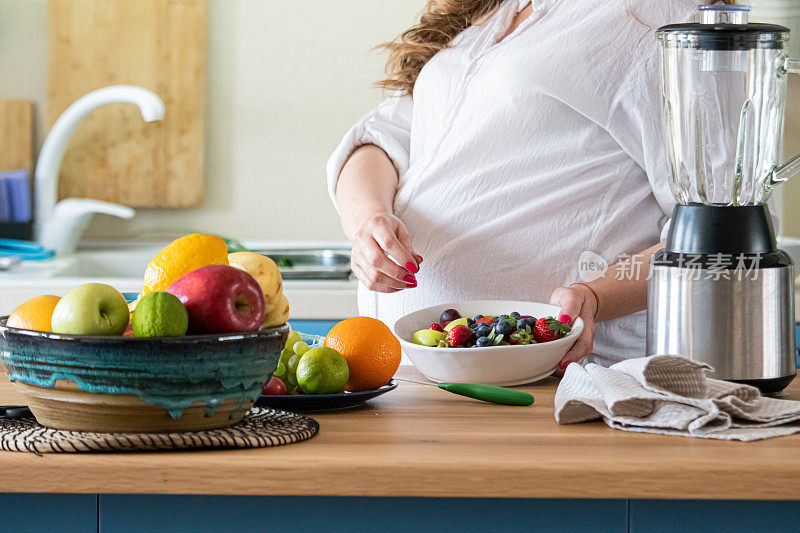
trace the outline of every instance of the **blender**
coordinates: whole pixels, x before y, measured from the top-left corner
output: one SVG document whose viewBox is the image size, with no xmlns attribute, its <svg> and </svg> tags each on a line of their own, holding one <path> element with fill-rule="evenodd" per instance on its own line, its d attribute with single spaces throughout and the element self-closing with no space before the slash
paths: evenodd
<svg viewBox="0 0 800 533">
<path fill-rule="evenodd" d="M 654 256 L 650 271 L 647 324 L 647 354 L 677 354 L 714 367 L 712 378 L 753 384 L 766 393 L 781 391 L 795 377 L 794 276 L 792 259 L 777 247 L 767 202 L 774 187 L 800 171 L 800 155 L 780 165 L 787 77 L 789 72 L 800 72 L 800 59 L 787 58 L 785 51 L 789 30 L 779 25 L 747 23 L 749 6 L 700 6 L 701 22 L 663 26 L 656 31 L 661 51 L 662 115 L 668 159 L 671 167 L 670 188 L 676 200 L 665 248 Z"/>
</svg>

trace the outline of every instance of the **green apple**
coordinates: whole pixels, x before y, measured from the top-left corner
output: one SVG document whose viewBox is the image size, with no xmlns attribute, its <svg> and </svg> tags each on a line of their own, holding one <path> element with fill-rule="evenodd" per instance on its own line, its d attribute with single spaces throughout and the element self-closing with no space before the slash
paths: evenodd
<svg viewBox="0 0 800 533">
<path fill-rule="evenodd" d="M 428 329 L 418 331 L 413 334 L 412 343 L 430 347 L 438 346 L 439 342 L 446 339 L 447 335 L 445 333 Z"/>
<path fill-rule="evenodd" d="M 70 291 L 59 301 L 54 310 L 52 318 L 52 329 L 54 333 L 109 336 L 122 335 L 129 323 L 129 311 L 124 297 L 115 289 L 109 285 L 94 283 L 90 283 L 76 287 Z"/>
<path fill-rule="evenodd" d="M 452 321 L 444 327 L 444 332 L 448 332 L 455 327 L 455 326 L 460 325 L 468 326 L 468 318 L 464 317 L 465 318 L 460 318 Z"/>
</svg>

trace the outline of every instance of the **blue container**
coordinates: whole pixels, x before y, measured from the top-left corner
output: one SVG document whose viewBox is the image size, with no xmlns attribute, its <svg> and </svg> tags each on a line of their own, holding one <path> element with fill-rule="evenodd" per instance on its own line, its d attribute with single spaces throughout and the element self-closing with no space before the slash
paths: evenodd
<svg viewBox="0 0 800 533">
<path fill-rule="evenodd" d="M 0 221 L 5 222 L 25 223 L 31 221 L 31 205 L 30 182 L 27 170 L 20 170 L 0 173 Z"/>
</svg>

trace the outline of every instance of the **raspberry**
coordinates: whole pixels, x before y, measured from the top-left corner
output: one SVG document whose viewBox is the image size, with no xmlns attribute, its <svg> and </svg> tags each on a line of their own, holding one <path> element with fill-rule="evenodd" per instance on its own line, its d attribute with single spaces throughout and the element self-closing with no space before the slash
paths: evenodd
<svg viewBox="0 0 800 533">
<path fill-rule="evenodd" d="M 438 323 L 432 323 L 429 327 L 428 329 L 440 332 L 443 332 L 444 330 L 442 326 Z"/>
</svg>

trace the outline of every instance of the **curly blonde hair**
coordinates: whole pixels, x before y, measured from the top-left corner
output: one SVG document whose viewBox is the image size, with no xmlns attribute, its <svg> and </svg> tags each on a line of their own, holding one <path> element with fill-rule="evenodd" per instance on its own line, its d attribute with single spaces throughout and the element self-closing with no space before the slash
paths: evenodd
<svg viewBox="0 0 800 533">
<path fill-rule="evenodd" d="M 473 25 L 480 25 L 494 13 L 504 0 L 429 0 L 421 15 L 419 23 L 402 33 L 396 40 L 378 46 L 390 53 L 385 68 L 387 77 L 376 84 L 384 90 L 399 90 L 411 93 L 422 68 L 436 53 L 448 47 L 453 39 L 464 30 Z M 726 4 L 733 4 L 735 0 L 722 0 Z M 715 0 L 710 0 L 705 3 L 715 3 Z"/>
</svg>

